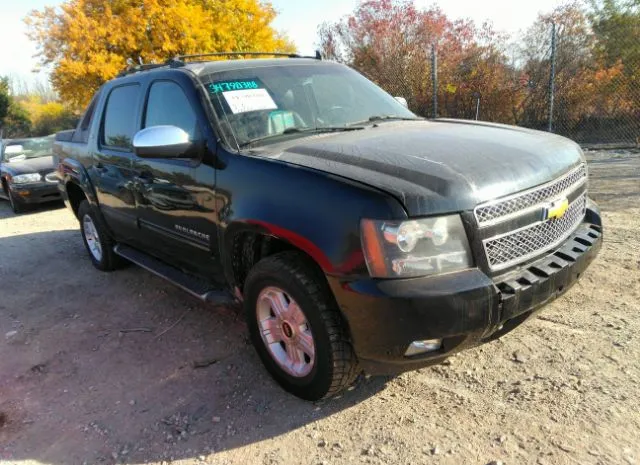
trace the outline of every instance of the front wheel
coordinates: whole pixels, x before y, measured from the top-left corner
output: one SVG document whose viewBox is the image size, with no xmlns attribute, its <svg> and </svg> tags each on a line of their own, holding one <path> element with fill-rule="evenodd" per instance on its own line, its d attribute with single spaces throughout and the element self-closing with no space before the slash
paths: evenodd
<svg viewBox="0 0 640 465">
<path fill-rule="evenodd" d="M 277 382 L 286 390 L 303 399 L 314 401 L 337 394 L 353 381 L 358 371 L 358 364 L 335 300 L 320 271 L 301 254 L 294 252 L 283 252 L 262 260 L 251 270 L 245 284 L 245 297 L 244 304 L 247 321 L 252 341 L 264 365 Z"/>
<path fill-rule="evenodd" d="M 16 195 L 15 195 L 10 186 L 7 186 L 7 194 L 10 204 L 11 207 L 14 213 L 18 214 L 23 212 L 25 211 L 25 207 Z"/>
<path fill-rule="evenodd" d="M 98 269 L 102 271 L 111 271 L 120 267 L 124 260 L 113 251 L 115 243 L 109 234 L 105 224 L 93 209 L 87 200 L 83 200 L 80 204 L 78 210 L 78 215 L 83 241 L 88 252 L 93 265 Z"/>
</svg>

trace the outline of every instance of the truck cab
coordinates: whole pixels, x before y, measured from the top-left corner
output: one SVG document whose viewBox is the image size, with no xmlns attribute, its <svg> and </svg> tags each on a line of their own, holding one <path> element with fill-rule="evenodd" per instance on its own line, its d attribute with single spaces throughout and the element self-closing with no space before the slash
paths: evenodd
<svg viewBox="0 0 640 465">
<path fill-rule="evenodd" d="M 597 254 L 603 237 L 599 208 L 587 196 L 587 167 L 577 144 L 556 135 L 503 125 L 455 120 L 424 120 L 358 73 L 342 65 L 313 58 L 288 57 L 210 61 L 204 56 L 133 68 L 101 86 L 75 130 L 58 134 L 56 143 L 58 186 L 66 203 L 80 221 L 83 240 L 95 267 L 109 272 L 129 260 L 157 274 L 206 302 L 242 302 L 252 340 L 267 370 L 289 392 L 312 401 L 341 392 L 361 372 L 396 373 L 438 363 L 457 351 L 494 339 L 515 328 L 569 288 Z"/>
</svg>

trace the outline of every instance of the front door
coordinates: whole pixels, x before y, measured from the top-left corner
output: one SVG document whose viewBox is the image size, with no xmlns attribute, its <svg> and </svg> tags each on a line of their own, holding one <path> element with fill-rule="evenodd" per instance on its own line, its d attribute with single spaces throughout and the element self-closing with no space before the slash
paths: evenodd
<svg viewBox="0 0 640 465">
<path fill-rule="evenodd" d="M 194 146 L 192 153 L 186 154 L 184 158 L 172 159 L 134 157 L 135 183 L 137 214 L 142 235 L 149 238 L 148 247 L 152 248 L 155 255 L 189 271 L 204 275 L 215 282 L 221 277 L 221 267 L 214 224 L 215 212 L 213 208 L 214 198 L 215 169 L 202 163 L 201 131 L 193 105 L 179 84 L 169 80 L 157 80 L 152 83 L 149 89 L 143 120 L 143 128 L 168 124 L 181 128 L 189 134 Z M 206 178 L 204 184 L 199 180 Z"/>
</svg>

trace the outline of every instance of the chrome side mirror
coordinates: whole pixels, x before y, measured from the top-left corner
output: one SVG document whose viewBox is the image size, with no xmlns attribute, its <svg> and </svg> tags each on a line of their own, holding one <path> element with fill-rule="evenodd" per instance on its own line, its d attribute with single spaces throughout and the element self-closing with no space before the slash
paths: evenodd
<svg viewBox="0 0 640 465">
<path fill-rule="evenodd" d="M 182 129 L 175 126 L 165 125 L 147 127 L 141 130 L 136 133 L 133 139 L 133 146 L 135 154 L 143 158 L 177 158 L 183 156 L 193 145 L 189 138 L 189 134 Z"/>
<path fill-rule="evenodd" d="M 406 108 L 408 108 L 408 103 L 406 99 L 406 98 L 398 96 L 394 97 L 396 101 L 397 101 Z"/>
</svg>

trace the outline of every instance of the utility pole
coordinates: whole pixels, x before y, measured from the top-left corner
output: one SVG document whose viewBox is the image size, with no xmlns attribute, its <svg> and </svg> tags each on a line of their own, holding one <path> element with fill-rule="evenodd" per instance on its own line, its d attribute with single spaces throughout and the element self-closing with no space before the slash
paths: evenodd
<svg viewBox="0 0 640 465">
<path fill-rule="evenodd" d="M 437 66 L 437 60 L 436 45 L 432 44 L 431 52 L 432 70 L 433 97 L 433 118 L 437 118 L 438 114 L 438 108 L 437 110 L 438 102 L 438 89 Z"/>
<path fill-rule="evenodd" d="M 556 59 L 556 24 L 552 22 L 551 49 L 551 55 L 550 62 L 551 60 L 550 77 L 549 84 L 548 119 L 548 131 L 553 132 L 554 99 L 555 87 Z"/>
</svg>

